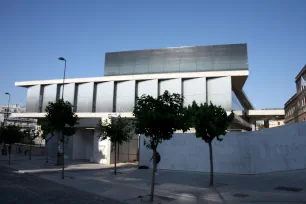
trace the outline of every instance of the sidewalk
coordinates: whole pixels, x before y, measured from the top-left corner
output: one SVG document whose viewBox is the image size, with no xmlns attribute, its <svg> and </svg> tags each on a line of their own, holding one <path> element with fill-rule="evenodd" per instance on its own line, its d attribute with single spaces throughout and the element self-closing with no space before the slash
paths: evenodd
<svg viewBox="0 0 306 204">
<path fill-rule="evenodd" d="M 8 156 L 0 156 L 0 165 L 4 165 L 11 168 L 16 169 L 24 173 L 47 173 L 57 172 L 62 170 L 62 166 L 60 165 L 56 165 L 56 159 L 51 159 L 50 157 L 47 164 L 46 162 L 46 158 L 45 157 L 37 156 L 32 156 L 31 160 L 30 161 L 28 156 L 11 155 L 11 165 L 7 165 L 8 163 Z M 108 165 L 93 163 L 91 163 L 85 160 L 65 160 L 65 170 L 70 171 L 84 171 L 86 170 L 91 171 L 95 170 L 113 168 L 113 165 Z M 135 166 L 135 164 L 127 163 L 121 163 L 123 164 L 118 164 L 116 165 L 120 168 L 123 166 Z"/>
<path fill-rule="evenodd" d="M 215 188 L 208 188 L 209 174 L 204 173 L 160 170 L 156 178 L 156 191 L 155 203 L 185 203 L 189 204 L 200 203 L 257 203 L 261 204 L 270 203 L 306 203 L 306 170 L 302 170 L 255 175 L 215 174 Z M 20 169 L 24 172 L 31 173 L 46 179 L 85 191 L 128 203 L 143 203 L 148 200 L 148 195 L 150 194 L 151 174 L 151 169 L 145 170 L 140 170 L 131 165 L 123 166 L 118 170 L 119 174 L 116 176 L 113 175 L 113 169 L 108 166 L 97 164 L 81 163 L 68 165 L 64 181 L 60 177 L 60 173 L 49 171 L 51 169 L 46 167 L 42 169 L 36 168 L 31 170 L 29 163 L 36 164 L 41 162 L 28 162 L 26 167 L 24 161 L 17 165 L 17 161 L 10 167 Z M 289 187 L 282 190 L 275 190 L 276 187 Z M 0 165 L 6 165 L 2 160 Z"/>
</svg>

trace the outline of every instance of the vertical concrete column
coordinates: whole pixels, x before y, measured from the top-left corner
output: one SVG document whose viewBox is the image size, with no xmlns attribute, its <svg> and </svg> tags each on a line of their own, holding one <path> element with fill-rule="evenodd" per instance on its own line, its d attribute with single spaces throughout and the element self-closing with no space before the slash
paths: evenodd
<svg viewBox="0 0 306 204">
<path fill-rule="evenodd" d="M 249 123 L 252 124 L 252 131 L 255 131 L 256 129 L 256 120 L 250 120 Z"/>
<path fill-rule="evenodd" d="M 252 131 L 256 131 L 256 123 L 255 121 L 252 125 Z"/>
<path fill-rule="evenodd" d="M 269 128 L 269 119 L 265 119 L 264 122 L 264 128 Z"/>
</svg>

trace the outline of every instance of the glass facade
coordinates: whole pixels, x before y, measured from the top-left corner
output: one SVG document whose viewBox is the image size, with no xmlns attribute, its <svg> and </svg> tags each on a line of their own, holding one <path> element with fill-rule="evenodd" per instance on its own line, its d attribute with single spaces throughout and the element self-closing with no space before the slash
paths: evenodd
<svg viewBox="0 0 306 204">
<path fill-rule="evenodd" d="M 118 75 L 144 74 L 161 73 L 181 72 L 210 71 L 235 70 L 248 70 L 247 45 L 245 44 L 232 44 L 230 45 L 200 46 L 192 47 L 185 47 L 171 48 L 147 50 L 131 51 L 127 51 L 106 53 L 105 60 L 105 69 L 104 74 L 105 76 Z"/>
<path fill-rule="evenodd" d="M 232 110 L 235 110 L 233 111 L 238 110 L 244 110 L 244 109 L 236 95 L 234 91 L 232 91 Z"/>
</svg>

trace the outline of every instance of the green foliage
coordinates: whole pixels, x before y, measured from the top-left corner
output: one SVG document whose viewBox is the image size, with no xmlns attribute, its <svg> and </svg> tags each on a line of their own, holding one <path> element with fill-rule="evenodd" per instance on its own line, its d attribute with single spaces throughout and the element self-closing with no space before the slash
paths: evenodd
<svg viewBox="0 0 306 204">
<path fill-rule="evenodd" d="M 22 131 L 21 131 L 19 127 L 12 125 L 8 125 L 10 126 L 3 127 L 1 128 L 0 135 L 0 143 L 9 144 L 9 145 L 20 142 L 24 137 L 24 135 Z"/>
<path fill-rule="evenodd" d="M 191 124 L 191 126 L 195 128 L 196 132 L 196 137 L 201 138 L 207 143 L 211 143 L 215 137 L 217 140 L 221 141 L 224 139 L 219 136 L 225 135 L 227 129 L 234 118 L 234 114 L 233 112 L 228 116 L 226 111 L 220 106 L 216 106 L 211 103 L 209 104 L 205 103 L 199 105 L 194 101 L 191 106 L 188 106 L 187 111 Z"/>
<path fill-rule="evenodd" d="M 0 144 L 4 142 L 3 139 L 4 126 L 0 126 Z"/>
<path fill-rule="evenodd" d="M 264 129 L 264 124 L 258 123 L 256 123 L 257 129 L 258 130 Z"/>
<path fill-rule="evenodd" d="M 182 130 L 183 132 L 187 131 L 189 127 L 186 118 L 185 114 L 186 112 L 183 106 L 184 100 L 179 94 L 170 94 L 167 90 L 164 93 L 156 98 L 148 95 L 144 95 L 136 99 L 136 103 L 134 108 L 133 113 L 136 119 L 135 126 L 135 132 L 138 134 L 144 134 L 148 138 L 149 142 L 144 144 L 149 148 L 153 150 L 153 166 L 151 188 L 151 192 L 150 201 L 153 201 L 154 193 L 155 173 L 157 165 L 156 161 L 157 149 L 158 145 L 165 140 L 171 140 L 173 133 L 177 130 Z"/>
<path fill-rule="evenodd" d="M 44 119 L 39 119 L 37 124 L 40 125 L 42 131 L 41 132 L 41 136 L 47 143 L 54 135 L 55 130 L 51 127 L 53 126 L 48 125 L 48 121 Z M 51 137 L 48 136 L 51 134 Z"/>
<path fill-rule="evenodd" d="M 117 144 L 121 145 L 124 142 L 128 142 L 131 138 L 133 135 L 133 131 L 134 129 L 132 120 L 126 118 L 122 118 L 120 115 L 116 118 L 112 118 L 109 120 L 102 121 L 100 120 L 99 124 L 100 132 L 100 136 L 101 140 L 110 139 L 111 142 L 113 146 Z"/>
<path fill-rule="evenodd" d="M 41 131 L 40 130 L 32 129 L 25 129 L 27 130 L 23 130 L 25 142 L 28 142 L 29 144 L 33 144 L 35 139 L 39 137 L 41 135 Z"/>
<path fill-rule="evenodd" d="M 133 113 L 136 119 L 135 126 L 136 128 L 135 132 L 138 134 L 144 134 L 149 139 L 149 143 L 146 146 L 151 149 L 156 149 L 159 143 L 163 142 L 162 141 L 171 139 L 173 133 L 177 130 L 183 130 L 184 132 L 188 130 L 188 126 L 185 119 L 183 103 L 184 103 L 183 97 L 180 96 L 180 94 L 170 94 L 167 90 L 164 93 L 156 98 L 148 95 L 144 95 L 136 99 L 136 104 L 134 108 Z"/>
<path fill-rule="evenodd" d="M 49 103 L 45 110 L 46 111 L 45 122 L 42 126 L 42 130 L 44 131 L 43 136 L 46 137 L 46 133 L 47 134 L 51 133 L 53 136 L 54 132 L 62 132 L 63 134 L 64 135 L 69 136 L 73 135 L 76 131 L 74 127 L 77 123 L 78 119 L 77 115 L 73 112 L 73 106 L 68 101 L 64 102 L 64 101 L 60 99 L 55 102 L 49 102 Z"/>
</svg>

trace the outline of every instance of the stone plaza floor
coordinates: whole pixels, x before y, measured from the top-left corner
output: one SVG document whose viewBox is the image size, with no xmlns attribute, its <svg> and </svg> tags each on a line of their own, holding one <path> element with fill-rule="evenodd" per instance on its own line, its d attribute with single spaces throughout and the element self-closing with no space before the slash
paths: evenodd
<svg viewBox="0 0 306 204">
<path fill-rule="evenodd" d="M 155 203 L 222 203 L 256 203 L 260 204 L 271 203 L 306 203 L 306 170 L 300 170 L 253 175 L 215 174 L 215 187 L 208 187 L 209 173 L 160 170 L 156 177 L 156 190 Z M 129 164 L 120 164 L 118 170 L 118 175 L 113 175 L 113 170 L 112 166 L 98 164 L 94 164 L 82 161 L 67 162 L 67 167 L 64 180 L 61 180 L 60 167 L 54 165 L 54 160 L 46 165 L 43 158 L 35 158 L 30 161 L 22 159 L 13 161 L 10 167 L 16 169 L 20 173 L 28 173 L 57 183 L 76 188 L 76 189 L 102 196 L 108 198 L 127 203 L 146 203 L 150 193 L 151 173 L 151 169 L 137 169 L 137 165 Z M 8 166 L 6 160 L 0 157 L 0 165 Z"/>
</svg>

